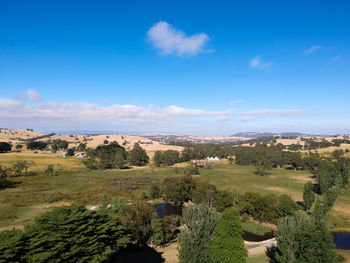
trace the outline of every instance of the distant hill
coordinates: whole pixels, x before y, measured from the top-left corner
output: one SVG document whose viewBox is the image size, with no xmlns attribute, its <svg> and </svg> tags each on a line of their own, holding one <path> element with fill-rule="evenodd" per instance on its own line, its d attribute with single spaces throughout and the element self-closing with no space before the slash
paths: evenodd
<svg viewBox="0 0 350 263">
<path fill-rule="evenodd" d="M 274 136 L 290 137 L 299 136 L 304 136 L 307 134 L 304 134 L 296 132 L 285 132 L 281 133 L 263 132 L 239 132 L 241 133 L 237 133 L 230 136 L 232 137 L 236 137 L 251 138 L 256 138 Z"/>
</svg>

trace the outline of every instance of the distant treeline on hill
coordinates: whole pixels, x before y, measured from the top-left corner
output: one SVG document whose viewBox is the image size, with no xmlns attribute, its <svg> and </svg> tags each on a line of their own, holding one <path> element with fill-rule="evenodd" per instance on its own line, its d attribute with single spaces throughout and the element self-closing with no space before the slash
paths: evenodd
<svg viewBox="0 0 350 263">
<path fill-rule="evenodd" d="M 31 138 L 22 140 L 25 141 L 29 141 L 27 142 L 33 141 L 40 140 L 38 139 L 48 138 L 57 134 L 53 133 L 49 133 L 51 134 L 47 134 Z"/>
</svg>

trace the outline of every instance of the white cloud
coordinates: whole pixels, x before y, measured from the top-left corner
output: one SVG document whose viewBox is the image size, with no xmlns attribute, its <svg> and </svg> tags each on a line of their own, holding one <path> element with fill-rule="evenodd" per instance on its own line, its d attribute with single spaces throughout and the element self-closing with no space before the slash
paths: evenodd
<svg viewBox="0 0 350 263">
<path fill-rule="evenodd" d="M 29 89 L 27 92 L 28 99 L 33 102 L 37 102 L 42 101 L 42 98 L 40 94 L 34 90 Z"/>
<path fill-rule="evenodd" d="M 243 103 L 246 101 L 244 100 L 238 99 L 240 100 L 233 100 L 228 103 L 233 105 L 236 104 Z"/>
<path fill-rule="evenodd" d="M 263 109 L 259 110 L 254 110 L 242 113 L 244 114 L 246 118 L 253 117 L 257 117 L 259 118 L 271 116 L 277 116 L 286 117 L 291 116 L 306 115 L 307 113 L 299 109 L 289 110 L 276 110 L 266 109 Z"/>
<path fill-rule="evenodd" d="M 1 110 L 6 109 L 7 109 L 20 106 L 22 104 L 18 101 L 5 98 L 0 98 L 0 108 Z"/>
<path fill-rule="evenodd" d="M 232 112 L 231 110 L 223 111 L 209 111 L 198 109 L 189 109 L 173 105 L 163 108 L 158 108 L 154 106 L 145 107 L 133 105 L 120 105 L 116 104 L 109 106 L 101 106 L 92 103 L 70 102 L 58 102 L 40 103 L 33 105 L 26 105 L 14 100 L 0 99 L 0 122 L 6 123 L 7 119 L 16 120 L 14 119 L 39 120 L 46 121 L 48 126 L 51 124 L 56 125 L 56 121 L 71 122 L 79 121 L 80 122 L 117 122 L 122 121 L 140 123 L 170 123 L 175 122 L 180 119 L 196 118 L 201 117 L 214 117 L 220 120 L 228 119 Z"/>
<path fill-rule="evenodd" d="M 186 55 L 190 56 L 195 55 L 202 52 L 209 51 L 205 49 L 205 44 L 209 41 L 209 37 L 204 33 L 198 33 L 191 36 L 187 36 L 183 31 L 178 30 L 171 25 L 164 21 L 159 21 L 150 28 L 147 33 L 148 39 L 152 42 L 153 46 L 159 50 L 161 54 L 173 54 L 181 56 Z"/>
<path fill-rule="evenodd" d="M 336 62 L 340 60 L 341 58 L 341 56 L 336 56 L 332 58 L 331 59 L 332 62 Z"/>
<path fill-rule="evenodd" d="M 272 62 L 271 61 L 265 62 L 263 62 L 260 56 L 258 56 L 251 59 L 249 63 L 250 67 L 255 68 L 266 70 L 270 68 L 272 66 Z"/>
<path fill-rule="evenodd" d="M 15 95 L 15 97 L 16 99 L 24 101 L 27 100 L 34 102 L 38 102 L 42 101 L 42 98 L 40 94 L 34 90 L 30 89 L 28 89 L 27 92 L 22 92 Z"/>
<path fill-rule="evenodd" d="M 317 51 L 322 49 L 323 47 L 320 45 L 317 45 L 313 46 L 305 50 L 304 53 L 307 55 L 311 54 Z"/>
</svg>

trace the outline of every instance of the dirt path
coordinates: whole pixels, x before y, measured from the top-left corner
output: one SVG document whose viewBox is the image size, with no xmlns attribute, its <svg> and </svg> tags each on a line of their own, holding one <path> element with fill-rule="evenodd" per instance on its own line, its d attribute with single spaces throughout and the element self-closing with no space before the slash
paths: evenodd
<svg viewBox="0 0 350 263">
<path fill-rule="evenodd" d="M 260 245 L 258 246 L 253 248 L 247 249 L 249 254 L 251 254 L 265 252 L 267 248 L 278 245 L 277 244 L 277 242 L 274 238 L 265 241 L 259 242 L 253 242 L 245 241 L 243 242 L 247 245 Z"/>
</svg>

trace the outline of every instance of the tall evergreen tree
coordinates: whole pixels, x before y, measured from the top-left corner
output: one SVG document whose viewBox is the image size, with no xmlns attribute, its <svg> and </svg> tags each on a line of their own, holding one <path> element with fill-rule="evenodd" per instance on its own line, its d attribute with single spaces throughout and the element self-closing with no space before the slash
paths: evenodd
<svg viewBox="0 0 350 263">
<path fill-rule="evenodd" d="M 238 211 L 232 208 L 229 208 L 224 211 L 216 230 L 214 235 L 214 239 L 209 248 L 209 253 L 208 253 L 211 263 L 241 263 L 245 262 L 248 254 L 244 246 L 244 241 L 242 237 L 242 232 L 241 223 Z"/>
<path fill-rule="evenodd" d="M 304 185 L 303 197 L 303 201 L 305 209 L 308 211 L 311 207 L 313 204 L 315 200 L 315 195 L 313 190 L 314 188 L 312 182 L 309 181 L 309 182 Z"/>
<path fill-rule="evenodd" d="M 205 263 L 210 262 L 207 253 L 206 253 L 210 243 L 213 234 L 215 230 L 218 223 L 218 217 L 217 213 L 213 210 L 205 203 L 202 204 L 189 206 L 183 209 L 183 216 L 184 230 L 182 230 L 179 239 L 179 263 Z"/>
</svg>

